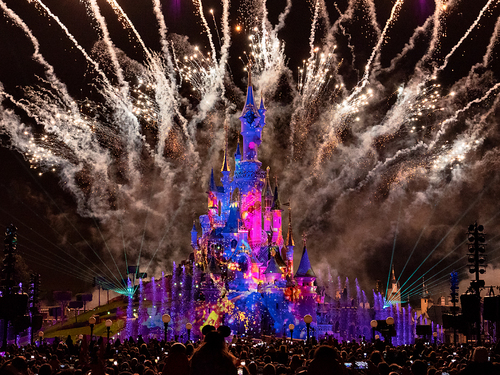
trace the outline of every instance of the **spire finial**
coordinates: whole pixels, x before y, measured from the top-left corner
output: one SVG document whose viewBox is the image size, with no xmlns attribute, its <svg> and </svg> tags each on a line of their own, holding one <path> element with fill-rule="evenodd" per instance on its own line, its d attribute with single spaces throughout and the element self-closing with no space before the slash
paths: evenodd
<svg viewBox="0 0 500 375">
<path fill-rule="evenodd" d="M 304 247 L 305 249 L 306 247 L 307 237 L 307 233 L 305 232 L 303 232 L 302 236 Z"/>
<path fill-rule="evenodd" d="M 249 87 L 252 86 L 252 73 L 251 75 L 252 62 L 250 59 L 247 65 L 248 77 L 248 85 Z"/>
</svg>

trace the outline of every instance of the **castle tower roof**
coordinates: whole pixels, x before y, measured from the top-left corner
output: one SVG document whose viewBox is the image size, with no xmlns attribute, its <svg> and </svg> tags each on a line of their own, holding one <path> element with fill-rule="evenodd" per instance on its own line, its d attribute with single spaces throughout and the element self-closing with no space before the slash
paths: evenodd
<svg viewBox="0 0 500 375">
<path fill-rule="evenodd" d="M 310 263 L 306 246 L 306 242 L 304 239 L 304 246 L 302 255 L 299 266 L 295 275 L 295 278 L 305 277 L 306 278 L 316 278 L 316 276 L 314 272 Z"/>
<path fill-rule="evenodd" d="M 272 256 L 268 263 L 266 270 L 265 269 L 264 274 L 282 274 L 282 272 L 276 261 L 276 260 L 274 256 Z"/>
<path fill-rule="evenodd" d="M 240 149 L 240 141 L 238 136 L 237 147 L 235 154 L 234 153 L 235 159 L 241 159 L 241 154 L 242 156 Z"/>
<path fill-rule="evenodd" d="M 268 166 L 266 170 L 266 174 L 265 185 L 263 191 L 264 196 L 273 199 L 273 194 L 269 177 L 270 167 Z"/>
<path fill-rule="evenodd" d="M 394 264 L 392 264 L 392 271 L 391 282 L 392 284 L 396 284 L 397 282 L 397 280 L 395 276 Z"/>
<path fill-rule="evenodd" d="M 247 67 L 248 73 L 248 80 L 247 93 L 246 98 L 245 105 L 242 111 L 241 116 L 243 116 L 248 112 L 250 111 L 254 113 L 255 117 L 258 117 L 259 115 L 257 110 L 255 104 L 253 89 L 252 83 L 251 64 L 249 63 Z"/>
<path fill-rule="evenodd" d="M 239 226 L 239 222 L 241 218 L 239 209 L 238 204 L 233 202 L 231 205 L 229 215 L 225 226 L 223 229 L 223 233 L 238 233 Z"/>
<path fill-rule="evenodd" d="M 215 183 L 214 174 L 213 168 L 212 167 L 210 180 L 209 187 L 209 191 L 214 192 L 218 191 L 217 190 L 217 187 Z"/>
<path fill-rule="evenodd" d="M 276 183 L 274 191 L 274 198 L 273 203 L 272 210 L 281 210 L 281 203 L 279 199 L 278 190 L 278 184 L 276 180 Z"/>
<path fill-rule="evenodd" d="M 292 225 L 292 217 L 291 208 L 291 204 L 289 201 L 289 219 L 287 235 L 286 240 L 286 246 L 295 246 L 293 238 Z"/>
<path fill-rule="evenodd" d="M 227 128 L 226 126 L 225 137 L 225 145 L 223 162 L 221 170 L 221 172 L 230 172 L 230 168 L 227 160 L 228 156 L 228 145 L 227 132 Z"/>
<path fill-rule="evenodd" d="M 425 278 L 423 278 L 422 285 L 423 294 L 422 297 L 425 298 L 429 298 L 430 296 L 429 292 L 425 283 Z"/>
</svg>

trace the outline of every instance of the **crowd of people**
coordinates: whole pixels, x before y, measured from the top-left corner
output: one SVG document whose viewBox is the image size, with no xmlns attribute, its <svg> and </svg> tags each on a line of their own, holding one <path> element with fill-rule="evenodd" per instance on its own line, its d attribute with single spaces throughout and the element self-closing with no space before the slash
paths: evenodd
<svg viewBox="0 0 500 375">
<path fill-rule="evenodd" d="M 340 343 L 332 339 L 317 341 L 288 340 L 273 338 L 264 341 L 235 336 L 230 339 L 224 330 L 209 329 L 205 331 L 203 340 L 185 343 L 159 341 L 155 339 L 144 342 L 142 338 L 111 342 L 102 338 L 88 342 L 85 337 L 74 341 L 69 337 L 64 341 L 56 340 L 51 344 L 21 346 L 10 345 L 0 356 L 0 375 L 217 375 L 321 375 L 325 374 L 410 375 L 477 375 L 500 374 L 500 345 L 484 346 L 442 344 L 438 345 L 422 342 L 407 346 L 393 347 L 379 340 L 373 343 L 356 341 Z"/>
</svg>

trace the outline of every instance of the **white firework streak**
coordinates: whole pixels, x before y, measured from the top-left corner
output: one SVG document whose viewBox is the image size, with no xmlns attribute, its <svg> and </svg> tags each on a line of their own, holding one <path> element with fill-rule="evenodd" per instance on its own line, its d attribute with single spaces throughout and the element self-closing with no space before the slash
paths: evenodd
<svg viewBox="0 0 500 375">
<path fill-rule="evenodd" d="M 445 56 L 443 64 L 435 69 L 433 73 L 434 76 L 441 71 L 445 69 L 449 62 L 449 60 L 454 53 L 467 38 L 469 35 L 475 28 L 479 23 L 483 15 L 492 3 L 497 3 L 497 0 L 489 0 L 485 6 L 481 10 L 478 16 L 473 23 L 461 38 L 446 56 Z"/>
</svg>

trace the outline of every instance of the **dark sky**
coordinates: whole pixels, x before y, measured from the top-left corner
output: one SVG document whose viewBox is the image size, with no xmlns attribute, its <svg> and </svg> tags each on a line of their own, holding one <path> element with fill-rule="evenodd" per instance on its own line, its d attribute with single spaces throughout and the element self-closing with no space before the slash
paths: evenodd
<svg viewBox="0 0 500 375">
<path fill-rule="evenodd" d="M 464 239 L 467 225 L 477 220 L 486 225 L 494 251 L 500 222 L 496 216 L 498 209 L 498 114 L 497 91 L 464 113 L 439 137 L 440 124 L 476 98 L 481 98 L 498 81 L 498 47 L 493 48 L 488 66 L 470 69 L 482 61 L 500 12 L 493 6 L 439 74 L 441 98 L 435 104 L 443 110 L 426 112 L 416 125 L 423 131 L 413 133 L 408 109 L 397 100 L 397 88 L 404 86 L 409 94 L 439 65 L 475 19 L 487 1 L 461 2 L 442 15 L 437 46 L 430 60 L 418 65 L 431 42 L 432 26 L 418 38 L 402 59 L 397 59 L 416 31 L 434 11 L 433 0 L 405 1 L 381 48 L 369 80 L 376 95 L 360 112 L 338 117 L 338 106 L 354 91 L 377 40 L 367 0 L 354 7 L 350 15 L 347 0 L 326 6 L 330 24 L 334 25 L 341 11 L 346 19 L 330 32 L 324 19 L 320 19 L 314 44 L 327 50 L 327 35 L 333 35 L 336 45 L 335 75 L 319 94 L 305 97 L 303 104 L 296 89 L 297 69 L 309 55 L 309 39 L 313 10 L 308 1 L 295 1 L 279 36 L 284 40 L 287 71 L 282 69 L 270 87 L 256 77 L 256 91 L 267 93 L 268 119 L 260 160 L 278 177 L 283 201 L 292 200 L 297 262 L 301 247 L 301 233 L 307 232 L 310 256 L 318 274 L 326 280 L 329 264 L 331 276 L 357 278 L 368 291 L 377 279 L 386 281 L 392 258 L 403 283 L 428 256 L 426 263 L 415 272 L 418 277 L 444 258 L 426 277 L 443 270 L 439 277 L 466 264 Z M 189 254 L 189 232 L 193 219 L 202 214 L 206 204 L 205 189 L 210 167 L 219 168 L 222 154 L 224 112 L 220 102 L 215 102 L 205 118 L 196 122 L 200 97 L 184 82 L 179 90 L 181 114 L 190 121 L 189 136 L 183 135 L 178 117 L 168 137 L 168 178 L 141 152 L 140 162 L 132 168 L 139 174 L 135 186 L 126 167 L 124 142 L 110 147 L 114 138 L 105 132 L 119 133 L 119 125 L 111 124 L 115 108 L 103 99 L 97 74 L 58 26 L 33 1 L 3 0 L 29 27 L 40 43 L 40 50 L 74 100 L 80 103 L 90 100 L 103 130 L 98 136 L 100 149 L 111 150 L 112 162 L 107 170 L 110 182 L 99 181 L 96 165 L 87 165 L 77 155 L 63 152 L 56 140 L 50 145 L 69 163 L 56 167 L 56 172 L 35 170 L 16 150 L 10 137 L 3 131 L 0 165 L 0 226 L 13 222 L 19 229 L 19 249 L 29 266 L 40 274 L 47 289 L 73 289 L 80 292 L 89 287 L 92 277 L 99 273 L 116 276 L 124 269 L 125 259 L 135 263 L 139 251 L 143 257 L 142 268 L 150 264 L 149 273 L 158 275 Z M 5 14 L 0 23 L 0 81 L 7 94 L 30 101 L 28 86 L 41 85 L 33 91 L 41 93 L 43 70 L 30 56 L 34 49 L 25 34 Z M 240 57 L 248 47 L 248 33 L 235 31 L 236 24 L 248 30 L 259 11 L 249 2 L 230 4 L 231 45 L 225 93 L 232 105 L 229 138 L 231 150 L 235 148 L 238 111 L 242 105 L 245 75 Z M 57 15 L 86 51 L 99 62 L 112 81 L 116 79 L 99 43 L 97 28 L 82 2 L 52 0 L 43 2 Z M 197 45 L 204 52 L 211 50 L 195 7 L 190 1 L 162 1 L 163 12 L 176 52 Z M 132 33 L 124 29 L 106 1 L 97 0 L 128 81 L 135 84 L 136 77 L 144 76 L 145 54 Z M 150 2 L 119 1 L 149 49 L 161 52 L 157 23 Z M 8 127 L 5 114 L 13 110 L 39 140 L 46 133 L 40 121 L 4 99 L 2 127 Z M 222 7 L 218 1 L 202 2 L 217 50 L 221 50 L 209 11 L 213 8 L 220 32 Z M 433 172 L 434 162 L 454 153 L 461 141 L 470 146 L 462 161 L 455 160 Z M 375 1 L 376 21 L 381 31 L 390 15 L 392 3 Z M 268 1 L 269 19 L 274 26 L 287 1 Z M 189 138 L 194 141 L 197 161 L 185 156 Z M 157 135 L 156 130 L 142 124 L 147 143 Z M 70 166 L 83 166 L 83 171 L 72 175 Z M 343 92 L 334 87 L 342 82 L 345 88 Z M 398 109 L 405 107 L 404 114 L 397 118 Z M 445 270 L 444 266 L 456 261 L 455 266 Z M 427 147 L 411 150 L 421 142 Z M 414 97 L 415 103 L 428 96 Z"/>
</svg>

